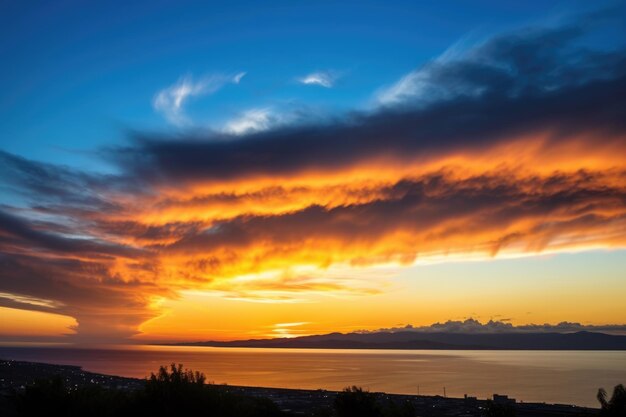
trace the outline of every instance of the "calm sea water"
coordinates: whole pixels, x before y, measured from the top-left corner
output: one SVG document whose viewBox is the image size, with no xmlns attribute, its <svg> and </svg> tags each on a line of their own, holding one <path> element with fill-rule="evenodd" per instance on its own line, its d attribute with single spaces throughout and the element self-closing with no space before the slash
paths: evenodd
<svg viewBox="0 0 626 417">
<path fill-rule="evenodd" d="M 445 386 L 448 396 L 460 397 L 464 394 L 486 398 L 495 393 L 507 394 L 519 400 L 533 402 L 565 403 L 597 407 L 595 396 L 600 386 L 610 390 L 619 383 L 626 383 L 626 351 L 428 351 L 284 349 L 218 348 L 203 347 L 127 346 L 102 349 L 88 349 L 49 347 L 0 347 L 0 358 L 63 364 L 79 365 L 88 371 L 134 377 L 144 377 L 160 365 L 176 362 L 205 373 L 210 381 L 235 385 L 338 390 L 350 385 L 358 385 L 373 391 L 416 394 L 429 395 L 442 394 Z"/>
</svg>

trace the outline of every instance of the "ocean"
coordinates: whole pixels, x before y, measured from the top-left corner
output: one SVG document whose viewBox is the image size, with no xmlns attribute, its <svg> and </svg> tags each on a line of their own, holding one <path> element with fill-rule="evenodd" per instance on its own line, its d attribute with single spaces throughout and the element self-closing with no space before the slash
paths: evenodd
<svg viewBox="0 0 626 417">
<path fill-rule="evenodd" d="M 311 389 L 339 390 L 347 386 L 356 385 L 374 391 L 428 395 L 443 395 L 444 389 L 448 397 L 461 397 L 465 394 L 487 399 L 495 393 L 508 395 L 520 401 L 572 404 L 584 406 L 598 407 L 596 396 L 598 388 L 603 387 L 610 393 L 615 385 L 626 382 L 626 351 L 537 351 L 387 350 L 226 348 L 140 345 L 136 346 L 113 346 L 104 348 L 46 347 L 0 347 L 0 358 L 81 366 L 87 371 L 131 377 L 145 377 L 162 365 L 174 362 L 205 373 L 208 381 L 220 384 Z"/>
</svg>

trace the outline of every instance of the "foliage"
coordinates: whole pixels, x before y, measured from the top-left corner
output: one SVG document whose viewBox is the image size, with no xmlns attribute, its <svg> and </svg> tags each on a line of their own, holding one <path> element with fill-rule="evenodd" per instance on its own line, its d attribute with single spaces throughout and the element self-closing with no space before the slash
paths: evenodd
<svg viewBox="0 0 626 417">
<path fill-rule="evenodd" d="M 346 388 L 336 396 L 334 406 L 337 417 L 412 417 L 416 414 L 414 408 L 410 402 L 398 402 L 390 400 L 383 401 L 377 399 L 376 395 L 356 386 Z"/>
<path fill-rule="evenodd" d="M 601 405 L 601 409 L 600 416 L 605 417 L 615 417 L 619 416 L 621 417 L 626 416 L 626 388 L 621 383 L 620 385 L 615 386 L 611 398 L 607 401 L 607 392 L 602 388 L 598 390 L 597 398 Z"/>
<path fill-rule="evenodd" d="M 31 417 L 49 416 L 61 417 L 88 416 L 92 417 L 165 416 L 189 415 L 219 417 L 276 417 L 285 416 L 271 400 L 229 393 L 226 388 L 205 384 L 205 378 L 202 373 L 184 370 L 182 366 L 172 364 L 169 368 L 161 367 L 158 372 L 147 379 L 144 388 L 133 391 L 127 391 L 90 386 L 80 387 L 67 387 L 61 378 L 38 381 L 14 398 L 18 416 Z"/>
<path fill-rule="evenodd" d="M 376 397 L 371 393 L 359 387 L 354 386 L 346 388 L 336 396 L 334 403 L 335 409 L 338 417 L 378 417 L 382 416 L 382 412 L 376 401 Z"/>
</svg>

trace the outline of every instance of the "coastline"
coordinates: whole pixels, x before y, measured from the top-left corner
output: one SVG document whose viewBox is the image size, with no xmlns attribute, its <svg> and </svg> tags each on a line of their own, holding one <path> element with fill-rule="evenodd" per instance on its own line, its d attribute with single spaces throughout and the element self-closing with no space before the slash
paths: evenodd
<svg viewBox="0 0 626 417">
<path fill-rule="evenodd" d="M 86 371 L 79 366 L 8 360 L 0 359 L 0 407 L 2 407 L 13 392 L 18 392 L 38 379 L 50 378 L 56 375 L 60 376 L 68 386 L 77 387 L 96 385 L 106 389 L 133 390 L 142 388 L 145 383 L 144 379 L 103 374 Z M 270 399 L 283 411 L 304 415 L 313 410 L 331 406 L 338 391 L 318 389 L 317 390 L 228 385 L 210 385 L 226 392 Z M 470 397 L 465 398 L 422 395 L 415 395 L 373 392 L 380 401 L 411 402 L 420 416 L 434 415 L 435 410 L 438 416 L 479 416 L 489 400 Z M 492 401 L 513 406 L 519 417 L 542 416 L 551 416 L 578 417 L 598 415 L 599 409 L 566 404 L 519 402 L 502 394 L 494 394 Z"/>
<path fill-rule="evenodd" d="M 251 339 L 245 340 L 217 341 L 213 340 L 203 341 L 163 343 L 157 345 L 176 346 L 235 347 L 260 348 L 349 349 L 410 350 L 526 350 L 530 351 L 545 350 L 605 351 L 622 350 L 626 351 L 626 335 L 614 335 L 597 332 L 581 331 L 568 333 L 550 332 L 518 332 L 484 333 L 438 332 L 421 333 L 413 331 L 379 331 L 366 333 L 334 333 L 286 338 Z"/>
</svg>

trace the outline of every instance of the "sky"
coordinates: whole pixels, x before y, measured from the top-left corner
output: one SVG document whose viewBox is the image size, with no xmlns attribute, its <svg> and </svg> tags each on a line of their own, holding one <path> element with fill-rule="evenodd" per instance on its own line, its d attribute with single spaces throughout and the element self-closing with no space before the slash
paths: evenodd
<svg viewBox="0 0 626 417">
<path fill-rule="evenodd" d="M 495 323 L 521 329 L 533 324 L 551 329 L 622 329 L 626 319 L 626 73 L 626 9 L 621 2 L 528 1 L 346 2 L 83 2 L 62 1 L 34 6 L 15 1 L 0 3 L 0 253 L 0 342 L 144 343 L 158 341 L 228 340 L 427 326 L 436 323 Z"/>
</svg>

